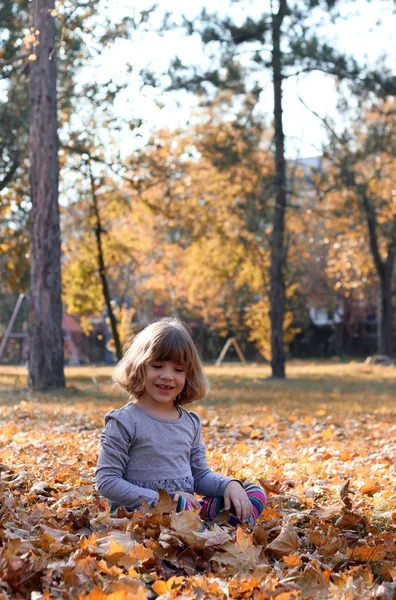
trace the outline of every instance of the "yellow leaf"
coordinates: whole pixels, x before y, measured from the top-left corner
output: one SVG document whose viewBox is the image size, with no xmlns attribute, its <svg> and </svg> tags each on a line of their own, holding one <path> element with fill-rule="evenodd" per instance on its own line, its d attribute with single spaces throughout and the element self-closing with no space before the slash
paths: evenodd
<svg viewBox="0 0 396 600">
<path fill-rule="evenodd" d="M 111 539 L 109 545 L 109 549 L 107 553 L 106 552 L 106 556 L 115 558 L 113 557 L 116 555 L 123 555 L 125 552 L 126 546 L 123 546 L 120 544 L 115 540 Z"/>
<path fill-rule="evenodd" d="M 138 578 L 139 576 L 139 575 L 136 570 L 133 567 L 128 570 L 128 577 L 134 578 Z"/>
<path fill-rule="evenodd" d="M 320 433 L 321 437 L 327 438 L 329 439 L 334 437 L 334 432 L 331 428 L 327 428 L 327 429 L 323 431 Z"/>
<path fill-rule="evenodd" d="M 241 442 L 237 444 L 236 445 L 235 447 L 238 452 L 242 452 L 243 453 L 249 450 L 248 446 L 243 442 Z"/>
</svg>

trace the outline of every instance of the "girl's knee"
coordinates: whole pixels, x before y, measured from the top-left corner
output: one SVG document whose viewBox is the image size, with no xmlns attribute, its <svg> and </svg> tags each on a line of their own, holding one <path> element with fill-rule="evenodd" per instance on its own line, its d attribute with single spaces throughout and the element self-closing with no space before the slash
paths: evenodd
<svg viewBox="0 0 396 600">
<path fill-rule="evenodd" d="M 267 500 L 266 495 L 263 489 L 259 486 L 253 483 L 249 482 L 244 482 L 243 486 L 248 497 L 253 507 L 256 517 L 257 518 L 263 511 L 266 505 Z"/>
</svg>

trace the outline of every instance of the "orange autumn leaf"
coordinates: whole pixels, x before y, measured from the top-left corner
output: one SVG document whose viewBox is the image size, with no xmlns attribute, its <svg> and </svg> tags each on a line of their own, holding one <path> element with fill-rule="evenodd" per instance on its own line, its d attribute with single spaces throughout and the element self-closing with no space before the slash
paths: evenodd
<svg viewBox="0 0 396 600">
<path fill-rule="evenodd" d="M 165 594 L 173 589 L 177 589 L 184 581 L 184 577 L 177 576 L 173 576 L 166 581 L 161 580 L 157 580 L 153 585 L 152 583 L 152 589 L 159 595 Z"/>
<path fill-rule="evenodd" d="M 347 450 L 343 450 L 343 451 L 340 455 L 340 457 L 339 457 L 341 461 L 345 462 L 351 459 L 352 457 L 349 451 Z"/>
<path fill-rule="evenodd" d="M 295 554 L 291 554 L 283 557 L 283 560 L 285 564 L 289 567 L 295 567 L 301 564 L 301 558 L 297 553 Z"/>
<path fill-rule="evenodd" d="M 153 585 L 152 583 L 152 588 L 156 594 L 161 595 L 165 594 L 170 590 L 166 582 L 166 581 L 161 580 L 157 580 Z"/>
<path fill-rule="evenodd" d="M 259 478 L 259 482 L 266 492 L 268 492 L 276 494 L 282 494 L 283 490 L 282 485 L 279 481 L 274 481 L 276 482 L 272 483 L 266 479 L 262 478 Z"/>
<path fill-rule="evenodd" d="M 348 549 L 347 556 L 351 559 L 365 561 L 375 561 L 382 560 L 386 554 L 386 548 L 383 546 L 367 547 L 369 546 L 360 546 L 352 549 Z"/>
<path fill-rule="evenodd" d="M 132 560 L 134 562 L 134 566 L 136 566 L 140 563 L 144 563 L 145 562 L 154 556 L 153 551 L 150 549 L 145 547 L 141 544 L 137 544 L 129 551 L 128 555 Z"/>
<path fill-rule="evenodd" d="M 280 592 L 282 593 L 276 595 L 275 598 L 277 600 L 295 600 L 300 594 L 300 592 L 296 590 L 292 590 L 294 591 L 286 592 Z"/>
<path fill-rule="evenodd" d="M 360 489 L 360 491 L 364 494 L 368 494 L 370 495 L 379 492 L 382 488 L 379 486 L 374 482 L 370 480 L 365 480 L 364 483 Z"/>
</svg>

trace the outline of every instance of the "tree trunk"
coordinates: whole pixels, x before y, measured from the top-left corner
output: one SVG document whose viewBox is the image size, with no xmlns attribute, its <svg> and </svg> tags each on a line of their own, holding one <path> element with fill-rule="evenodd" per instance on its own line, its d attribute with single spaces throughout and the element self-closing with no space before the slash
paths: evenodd
<svg viewBox="0 0 396 600">
<path fill-rule="evenodd" d="M 112 333 L 115 345 L 117 358 L 119 361 L 122 357 L 122 349 L 117 326 L 117 322 L 112 307 L 109 287 L 107 279 L 105 263 L 101 237 L 102 231 L 100 216 L 96 193 L 94 177 L 93 176 L 91 164 L 89 163 L 89 168 L 91 185 L 92 205 L 95 222 L 94 232 L 96 240 L 98 261 L 99 273 L 102 285 L 102 289 Z"/>
<path fill-rule="evenodd" d="M 377 227 L 378 225 L 375 210 L 365 188 L 361 184 L 358 188 L 362 202 L 368 228 L 370 248 L 380 283 L 380 303 L 379 307 L 378 332 L 377 336 L 378 342 L 378 353 L 390 356 L 393 356 L 393 318 L 392 295 L 392 280 L 396 256 L 396 217 L 393 222 L 392 236 L 387 249 L 387 257 L 386 262 L 381 258 L 377 234 Z"/>
<path fill-rule="evenodd" d="M 57 125 L 56 62 L 56 30 L 53 16 L 54 0 L 33 0 L 31 10 L 31 27 L 37 32 L 38 41 L 33 51 L 36 55 L 36 59 L 30 62 L 30 176 L 32 208 L 31 217 L 31 286 L 29 308 L 29 388 L 36 390 L 65 387 L 62 324 L 61 284 L 60 260 L 61 250 L 58 195 L 58 148 Z"/>
<path fill-rule="evenodd" d="M 379 309 L 378 330 L 378 352 L 383 355 L 393 356 L 393 318 L 392 295 L 392 279 L 390 269 L 385 268 L 381 275 L 380 282 L 381 293 Z"/>
<path fill-rule="evenodd" d="M 281 28 L 286 9 L 286 0 L 280 0 L 278 13 L 272 15 L 272 40 L 273 44 L 272 61 L 274 100 L 275 155 L 275 202 L 271 243 L 270 294 L 270 298 L 272 373 L 273 378 L 285 378 L 285 370 L 284 328 L 285 291 L 284 274 L 285 252 L 284 233 L 285 229 L 286 191 L 286 169 L 284 151 L 284 141 L 282 107 L 282 62 L 281 39 Z"/>
</svg>

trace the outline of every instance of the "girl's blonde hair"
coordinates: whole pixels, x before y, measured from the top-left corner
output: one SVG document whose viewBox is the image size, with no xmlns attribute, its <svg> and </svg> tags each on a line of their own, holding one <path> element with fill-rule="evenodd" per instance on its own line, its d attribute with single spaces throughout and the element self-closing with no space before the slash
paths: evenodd
<svg viewBox="0 0 396 600">
<path fill-rule="evenodd" d="M 175 400 L 176 404 L 181 405 L 189 403 L 204 397 L 210 388 L 199 356 L 192 339 L 185 326 L 180 320 L 172 317 L 161 319 L 150 324 L 136 335 L 128 349 L 121 360 L 116 366 L 112 377 L 114 382 L 133 396 L 138 398 L 143 394 L 145 386 L 145 368 L 149 363 L 157 361 L 170 361 L 184 366 L 186 370 L 186 382 L 183 390 Z"/>
</svg>

